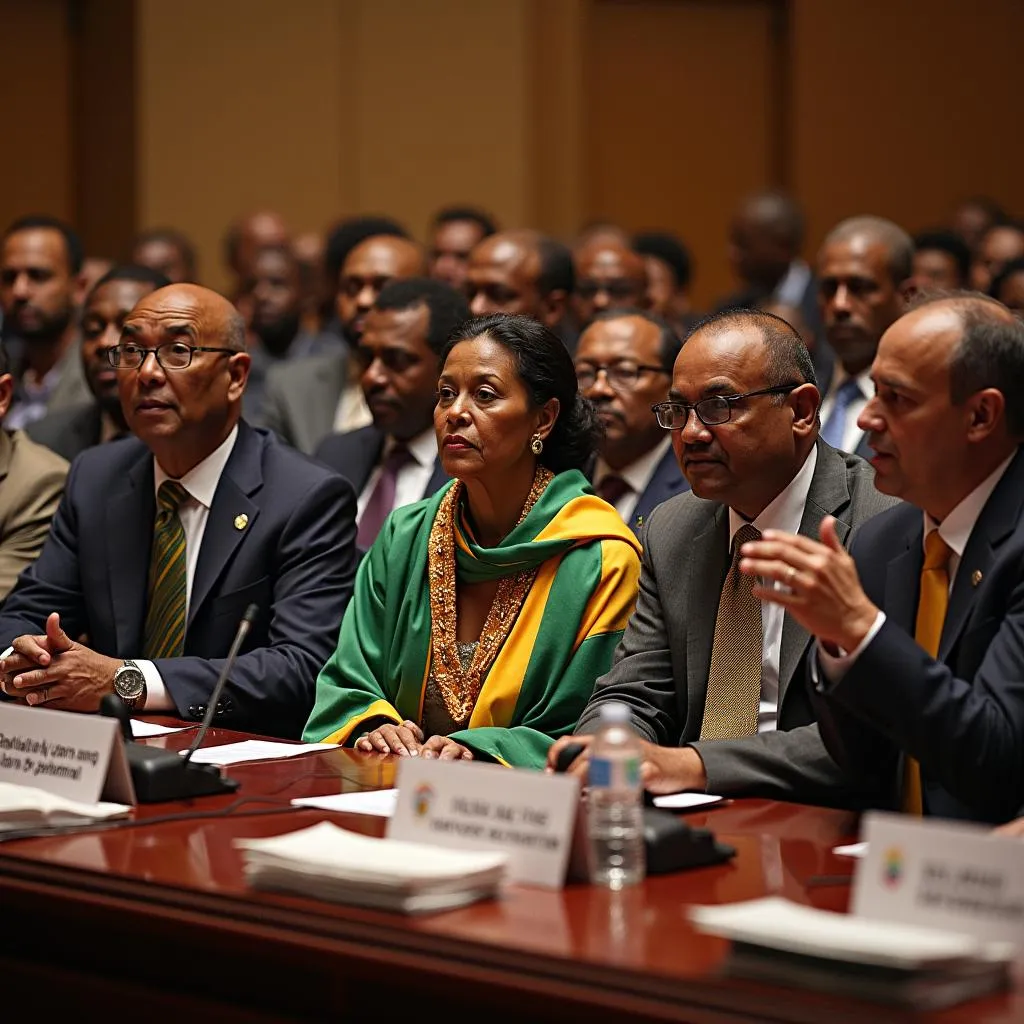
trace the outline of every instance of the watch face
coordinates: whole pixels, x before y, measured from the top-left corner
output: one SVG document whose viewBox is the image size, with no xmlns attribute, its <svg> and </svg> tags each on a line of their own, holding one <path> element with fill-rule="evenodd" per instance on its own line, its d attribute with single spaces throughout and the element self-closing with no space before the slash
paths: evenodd
<svg viewBox="0 0 1024 1024">
<path fill-rule="evenodd" d="M 144 685 L 144 675 L 139 669 L 123 668 L 115 676 L 114 684 L 117 694 L 124 699 L 133 699 L 141 695 Z"/>
</svg>

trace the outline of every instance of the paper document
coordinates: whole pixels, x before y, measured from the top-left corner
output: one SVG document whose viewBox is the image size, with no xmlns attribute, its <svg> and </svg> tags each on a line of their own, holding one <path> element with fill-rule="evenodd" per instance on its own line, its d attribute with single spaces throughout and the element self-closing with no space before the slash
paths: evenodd
<svg viewBox="0 0 1024 1024">
<path fill-rule="evenodd" d="M 398 790 L 393 788 L 379 791 L 342 793 L 316 797 L 298 798 L 291 800 L 293 806 L 314 808 L 324 810 L 359 813 L 389 818 L 393 816 L 397 800 Z"/>
<path fill-rule="evenodd" d="M 694 809 L 718 803 L 725 799 L 721 796 L 696 792 L 684 792 L 654 797 L 654 805 L 659 808 L 673 810 L 685 810 Z"/>
<path fill-rule="evenodd" d="M 0 831 L 4 831 L 44 825 L 49 826 L 70 825 L 126 817 L 131 809 L 128 805 L 104 802 L 87 803 L 71 800 L 37 788 L 8 783 L 0 783 Z"/>
<path fill-rule="evenodd" d="M 248 740 L 210 747 L 201 748 L 194 753 L 191 759 L 192 763 L 225 766 L 245 762 L 268 760 L 292 757 L 313 751 L 337 749 L 336 745 L 319 743 L 307 744 L 297 744 L 260 740 Z"/>
<path fill-rule="evenodd" d="M 868 842 L 859 842 L 857 843 L 835 847 L 832 851 L 834 855 L 852 858 L 862 858 L 867 855 L 868 846 Z"/>
<path fill-rule="evenodd" d="M 179 732 L 196 727 L 190 726 L 186 726 L 172 727 L 133 719 L 131 722 L 133 738 L 138 739 L 155 737 Z"/>
</svg>

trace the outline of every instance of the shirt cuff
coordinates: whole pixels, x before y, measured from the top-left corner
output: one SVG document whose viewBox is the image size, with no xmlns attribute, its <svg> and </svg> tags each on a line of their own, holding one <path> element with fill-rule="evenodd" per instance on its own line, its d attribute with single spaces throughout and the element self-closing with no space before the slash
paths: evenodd
<svg viewBox="0 0 1024 1024">
<path fill-rule="evenodd" d="M 168 693 L 163 680 L 154 662 L 147 660 L 135 660 L 135 663 L 144 675 L 147 689 L 146 701 L 140 711 L 153 712 L 176 711 L 176 706 Z"/>
<path fill-rule="evenodd" d="M 817 643 L 817 661 L 827 682 L 831 684 L 837 684 L 854 665 L 856 661 L 885 623 L 886 619 L 885 613 L 879 610 L 872 625 L 863 639 L 853 652 L 845 652 L 841 648 L 838 656 L 830 654 L 819 640 Z M 813 676 L 812 680 L 819 693 L 824 691 L 823 682 L 812 668 Z"/>
</svg>

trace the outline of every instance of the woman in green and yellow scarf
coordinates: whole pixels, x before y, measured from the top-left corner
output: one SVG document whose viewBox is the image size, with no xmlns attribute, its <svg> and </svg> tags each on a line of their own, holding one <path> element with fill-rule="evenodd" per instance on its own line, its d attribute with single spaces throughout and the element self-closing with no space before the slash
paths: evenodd
<svg viewBox="0 0 1024 1024">
<path fill-rule="evenodd" d="M 551 741 L 573 729 L 598 677 L 605 673 L 635 603 L 639 573 L 639 543 L 612 507 L 593 495 L 580 469 L 594 453 L 598 430 L 591 405 L 579 394 L 572 361 L 560 339 L 530 317 L 497 314 L 469 321 L 456 330 L 443 353 L 435 422 L 442 464 L 455 481 L 429 499 L 394 511 L 361 565 L 336 651 L 318 677 L 315 706 L 303 738 L 352 745 L 361 750 L 449 759 L 481 758 L 515 766 L 542 768 Z"/>
</svg>

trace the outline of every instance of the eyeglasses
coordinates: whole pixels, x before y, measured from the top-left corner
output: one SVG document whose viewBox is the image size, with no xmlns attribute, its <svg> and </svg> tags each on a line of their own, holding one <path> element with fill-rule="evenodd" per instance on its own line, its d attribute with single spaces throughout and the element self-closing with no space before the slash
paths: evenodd
<svg viewBox="0 0 1024 1024">
<path fill-rule="evenodd" d="M 684 429 L 687 423 L 691 409 L 705 426 L 719 425 L 730 420 L 733 403 L 746 398 L 763 395 L 788 393 L 801 385 L 795 384 L 787 384 L 757 390 L 737 395 L 725 396 L 712 396 L 693 404 L 671 401 L 656 404 L 651 407 L 661 427 L 667 430 Z"/>
<path fill-rule="evenodd" d="M 185 369 L 189 367 L 195 352 L 207 352 L 222 353 L 234 355 L 236 350 L 217 347 L 193 346 L 182 343 L 168 343 L 153 348 L 149 348 L 134 344 L 117 345 L 107 350 L 107 356 L 111 365 L 116 368 L 132 369 L 141 367 L 150 353 L 154 354 L 157 361 L 162 368 L 169 370 Z"/>
<path fill-rule="evenodd" d="M 643 373 L 653 373 L 668 374 L 667 370 L 660 366 L 623 362 L 606 365 L 598 365 L 581 363 L 575 368 L 579 389 L 586 391 L 596 384 L 599 376 L 603 371 L 610 386 L 615 390 L 635 388 Z"/>
<path fill-rule="evenodd" d="M 577 296 L 586 300 L 594 299 L 601 292 L 606 293 L 611 300 L 626 300 L 639 295 L 642 290 L 638 286 L 628 279 L 612 279 L 606 281 L 584 280 L 577 283 L 575 290 Z"/>
</svg>

